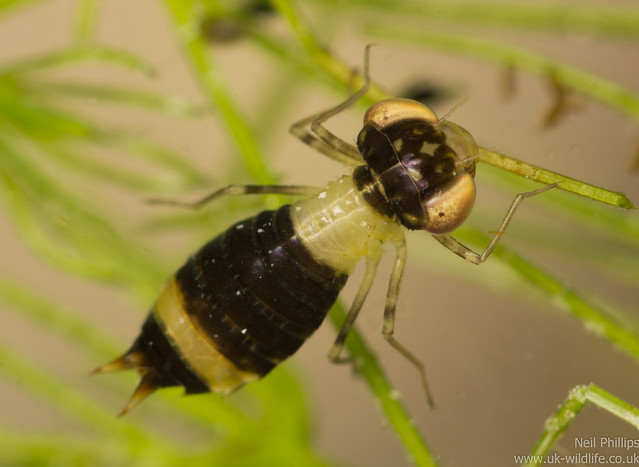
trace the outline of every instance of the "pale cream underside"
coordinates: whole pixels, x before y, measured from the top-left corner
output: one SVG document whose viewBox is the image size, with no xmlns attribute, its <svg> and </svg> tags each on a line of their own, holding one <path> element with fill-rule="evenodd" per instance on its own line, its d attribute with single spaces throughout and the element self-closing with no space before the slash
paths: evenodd
<svg viewBox="0 0 639 467">
<path fill-rule="evenodd" d="M 173 277 L 165 285 L 155 305 L 153 312 L 158 323 L 164 331 L 169 340 L 180 352 L 182 358 L 193 371 L 204 381 L 208 384 L 211 391 L 222 394 L 227 394 L 247 383 L 260 378 L 257 374 L 240 370 L 217 350 L 186 313 L 183 304 L 183 298 Z"/>
<path fill-rule="evenodd" d="M 397 222 L 382 218 L 364 201 L 350 176 L 344 176 L 336 181 L 328 184 L 323 190 L 309 198 L 301 200 L 294 204 L 291 210 L 293 228 L 301 241 L 316 259 L 343 273 L 350 274 L 358 260 L 363 256 L 378 257 L 382 254 L 382 244 L 386 242 L 401 244 L 404 238 L 401 226 Z"/>
</svg>

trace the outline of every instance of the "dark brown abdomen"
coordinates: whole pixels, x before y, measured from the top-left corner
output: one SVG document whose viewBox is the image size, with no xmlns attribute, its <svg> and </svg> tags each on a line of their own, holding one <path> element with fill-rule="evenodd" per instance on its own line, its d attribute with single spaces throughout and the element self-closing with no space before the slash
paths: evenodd
<svg viewBox="0 0 639 467">
<path fill-rule="evenodd" d="M 290 204 L 275 211 L 266 211 L 236 224 L 207 244 L 187 261 L 176 274 L 175 281 L 186 317 L 194 322 L 194 330 L 210 341 L 218 351 L 240 370 L 261 377 L 297 350 L 301 345 L 321 324 L 348 277 L 320 263 L 308 253 L 295 234 L 290 219 Z M 193 358 L 188 349 L 183 349 L 160 334 L 165 333 L 152 311 L 131 351 L 142 352 L 155 369 L 159 386 L 183 385 L 188 393 L 208 391 L 210 377 L 197 374 L 188 362 Z"/>
</svg>

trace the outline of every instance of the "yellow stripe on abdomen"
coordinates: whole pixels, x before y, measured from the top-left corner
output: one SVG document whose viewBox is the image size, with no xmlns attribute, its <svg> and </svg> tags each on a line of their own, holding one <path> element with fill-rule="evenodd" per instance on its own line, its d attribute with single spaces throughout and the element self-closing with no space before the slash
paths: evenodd
<svg viewBox="0 0 639 467">
<path fill-rule="evenodd" d="M 153 311 L 155 318 L 169 340 L 189 368 L 208 384 L 211 391 L 223 394 L 227 394 L 244 385 L 259 378 L 258 374 L 241 370 L 217 350 L 214 344 L 193 321 L 188 315 L 184 306 L 183 299 L 175 278 L 171 278 L 166 284 L 155 305 Z"/>
</svg>

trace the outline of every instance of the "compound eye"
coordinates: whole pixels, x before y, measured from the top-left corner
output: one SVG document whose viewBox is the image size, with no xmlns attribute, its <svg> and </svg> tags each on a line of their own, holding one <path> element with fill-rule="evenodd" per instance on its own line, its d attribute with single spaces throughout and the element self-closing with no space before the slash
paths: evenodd
<svg viewBox="0 0 639 467">
<path fill-rule="evenodd" d="M 439 128 L 444 135 L 446 135 L 446 144 L 456 153 L 458 162 L 475 156 L 479 153 L 475 140 L 469 132 L 463 128 L 449 121 L 444 121 L 439 126 Z"/>
<path fill-rule="evenodd" d="M 437 120 L 435 114 L 426 106 L 419 102 L 410 99 L 392 98 L 380 101 L 370 107 L 364 116 L 364 125 L 369 124 L 380 130 L 400 121 L 414 119 L 428 121 L 434 124 Z"/>
<path fill-rule="evenodd" d="M 424 229 L 433 234 L 444 234 L 452 232 L 464 222 L 470 213 L 474 204 L 475 198 L 475 186 L 473 177 L 463 169 L 454 179 L 447 184 L 437 193 L 429 198 L 423 205 L 427 215 Z"/>
</svg>

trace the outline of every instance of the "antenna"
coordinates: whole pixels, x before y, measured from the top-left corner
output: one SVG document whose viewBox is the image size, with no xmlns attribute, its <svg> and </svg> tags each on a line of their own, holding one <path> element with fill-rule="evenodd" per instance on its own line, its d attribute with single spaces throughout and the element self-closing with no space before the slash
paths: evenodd
<svg viewBox="0 0 639 467">
<path fill-rule="evenodd" d="M 449 110 L 444 116 L 438 119 L 434 126 L 437 127 L 442 123 L 448 120 L 451 115 L 453 114 L 470 99 L 467 97 L 463 99 Z"/>
</svg>

